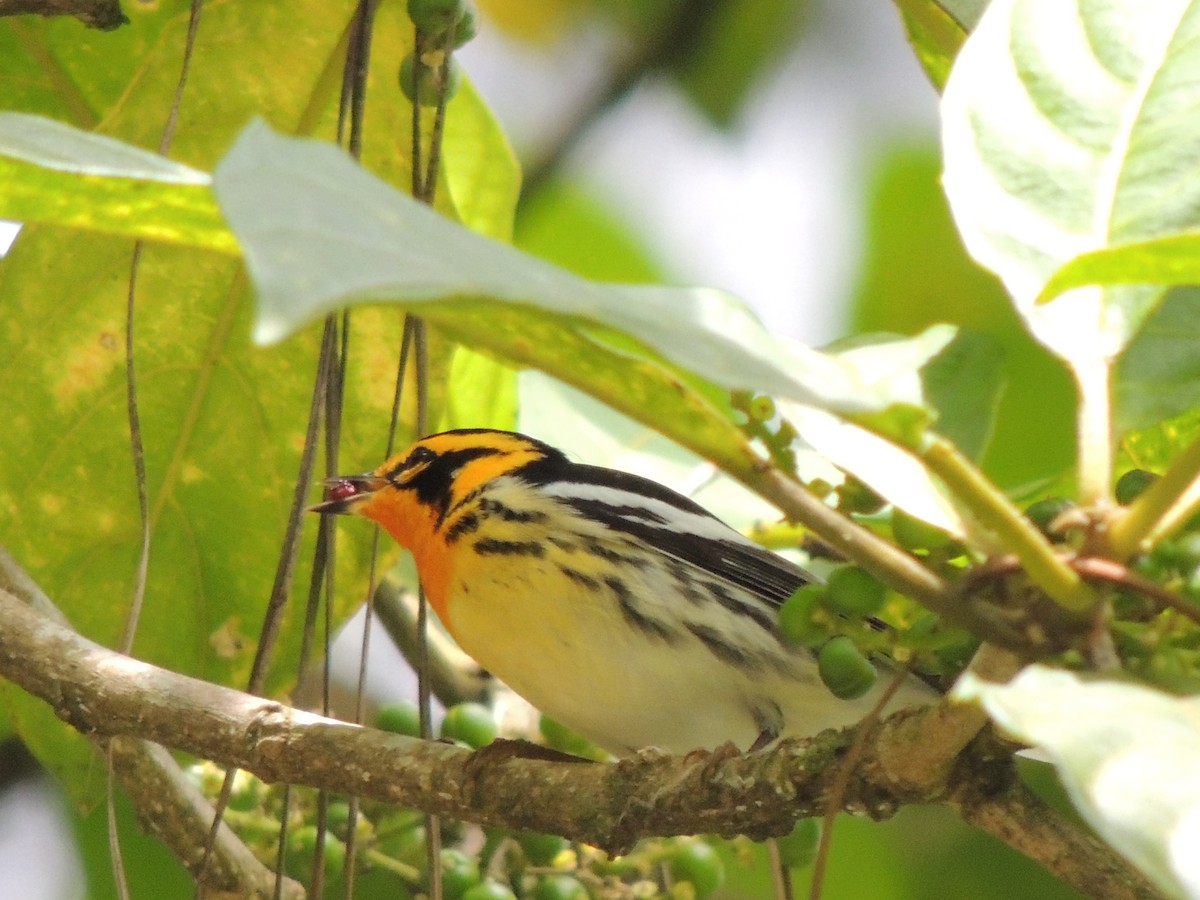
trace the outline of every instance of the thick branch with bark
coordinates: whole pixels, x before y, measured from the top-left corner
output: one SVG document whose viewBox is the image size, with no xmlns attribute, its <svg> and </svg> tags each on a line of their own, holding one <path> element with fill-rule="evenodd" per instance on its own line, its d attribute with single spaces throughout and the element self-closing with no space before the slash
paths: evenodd
<svg viewBox="0 0 1200 900">
<path fill-rule="evenodd" d="M 445 744 L 425 742 L 331 720 L 164 670 L 110 651 L 35 612 L 10 593 L 0 590 L 0 674 L 49 703 L 61 718 L 85 733 L 110 736 L 133 735 L 254 773 L 268 782 L 283 781 L 415 807 L 439 815 L 491 825 L 556 833 L 618 852 L 643 836 L 699 833 L 761 837 L 786 833 L 798 817 L 823 813 L 826 791 L 838 777 L 840 760 L 854 732 L 827 732 L 810 741 L 789 742 L 765 752 L 731 756 L 696 753 L 680 758 L 649 751 L 613 764 L 532 759 L 500 749 L 473 753 Z M 961 810 L 967 820 L 1015 845 L 1090 896 L 1122 898 L 1155 897 L 1153 890 L 1100 844 L 1045 808 L 1017 782 L 1009 754 L 984 733 L 970 741 L 940 788 L 906 774 L 938 767 L 898 765 L 898 761 L 939 753 L 924 736 L 920 711 L 877 725 L 845 800 L 848 809 L 883 818 L 905 803 L 939 801 Z"/>
</svg>

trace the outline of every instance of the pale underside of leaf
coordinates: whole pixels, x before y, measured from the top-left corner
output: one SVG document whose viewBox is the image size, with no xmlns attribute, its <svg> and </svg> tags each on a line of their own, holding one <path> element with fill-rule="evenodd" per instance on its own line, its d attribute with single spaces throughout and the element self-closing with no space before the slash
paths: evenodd
<svg viewBox="0 0 1200 900">
<path fill-rule="evenodd" d="M 957 538 L 966 537 L 966 528 L 950 500 L 917 458 L 865 429 L 840 419 L 822 410 L 801 404 L 785 403 L 780 407 L 784 417 L 793 424 L 801 438 L 821 455 L 866 484 L 895 506 Z"/>
<path fill-rule="evenodd" d="M 447 313 L 452 305 L 468 302 L 475 317 L 486 316 L 492 303 L 508 317 L 522 310 L 572 319 L 597 342 L 627 352 L 636 350 L 624 334 L 669 362 L 723 387 L 760 390 L 846 413 L 884 410 L 898 403 L 922 404 L 916 381 L 878 378 L 853 364 L 794 344 L 768 332 L 740 301 L 718 290 L 605 284 L 589 281 L 465 229 L 381 183 L 330 145 L 279 137 L 257 122 L 246 130 L 216 171 L 215 184 L 221 206 L 240 240 L 259 293 L 258 339 L 273 342 L 332 309 L 358 302 L 394 302 L 424 314 Z M 615 344 L 604 332 L 614 328 Z"/>
<path fill-rule="evenodd" d="M 1031 665 L 1006 686 L 986 682 L 967 673 L 953 692 L 960 699 L 980 701 L 1000 727 L 1044 751 L 1054 761 L 1075 805 L 1097 831 L 1173 897 L 1200 897 L 1200 873 L 1195 862 L 1200 803 L 1200 698 L 1179 698 L 1132 684 L 1108 681 L 1085 681 L 1073 673 Z"/>
<path fill-rule="evenodd" d="M 212 182 L 208 174 L 113 138 L 81 130 L 52 119 L 16 112 L 0 112 L 0 154 L 54 170 L 78 174 L 129 178 L 156 182 L 205 186 Z"/>
<path fill-rule="evenodd" d="M 1186 0 L 1124 1 L 1101 4 L 1072 0 L 995 0 L 960 53 L 943 97 L 945 185 L 958 226 L 971 255 L 1000 276 L 1035 334 L 1059 354 L 1071 360 L 1110 359 L 1122 350 L 1163 293 L 1156 286 L 1076 287 L 1045 305 L 1035 301 L 1057 268 L 1079 254 L 1193 227 L 1200 221 L 1200 184 L 1181 180 L 1181 166 L 1195 166 L 1197 92 L 1188 89 L 1200 68 L 1193 35 L 1200 24 L 1196 6 Z"/>
</svg>

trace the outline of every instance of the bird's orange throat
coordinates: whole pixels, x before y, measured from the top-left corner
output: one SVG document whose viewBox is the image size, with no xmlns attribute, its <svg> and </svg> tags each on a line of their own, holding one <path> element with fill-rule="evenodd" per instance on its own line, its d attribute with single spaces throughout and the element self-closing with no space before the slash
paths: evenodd
<svg viewBox="0 0 1200 900">
<path fill-rule="evenodd" d="M 397 542 L 412 553 L 427 597 L 441 621 L 449 627 L 447 600 L 453 575 L 452 558 L 444 541 L 437 529 L 437 513 L 435 509 L 418 503 L 414 493 L 386 490 L 379 493 L 363 503 L 356 511 L 386 529 Z"/>
</svg>

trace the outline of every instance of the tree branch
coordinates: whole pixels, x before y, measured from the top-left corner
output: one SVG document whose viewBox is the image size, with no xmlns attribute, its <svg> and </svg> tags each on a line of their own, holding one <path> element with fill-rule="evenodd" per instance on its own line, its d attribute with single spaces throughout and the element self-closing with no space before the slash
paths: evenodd
<svg viewBox="0 0 1200 900">
<path fill-rule="evenodd" d="M 473 753 L 449 745 L 422 741 L 338 722 L 171 672 L 116 654 L 39 615 L 8 592 L 0 589 L 0 674 L 51 704 L 60 718 L 87 734 L 136 735 L 228 765 L 245 769 L 270 782 L 286 781 L 413 807 L 443 816 L 491 825 L 556 833 L 619 853 L 643 836 L 700 833 L 762 837 L 787 833 L 797 817 L 818 814 L 854 731 L 824 733 L 809 741 L 790 741 L 768 751 L 730 757 L 700 752 L 677 758 L 650 750 L 612 764 L 529 759 L 500 747 Z M 870 748 L 847 794 L 846 807 L 882 819 L 905 803 L 938 800 L 960 809 L 968 820 L 1006 840 L 1092 896 L 1127 898 L 1155 897 L 1155 891 L 1107 850 L 1049 812 L 1017 782 L 1010 755 L 985 734 L 975 739 L 940 790 L 922 782 L 916 788 L 888 775 L 897 758 L 940 752 L 919 727 L 896 728 L 896 721 L 919 723 L 925 711 L 910 711 L 877 726 L 866 743 Z M 1009 809 L 1025 829 L 1036 829 L 1037 842 L 1020 842 L 1004 812 Z"/>
<path fill-rule="evenodd" d="M 128 23 L 128 18 L 123 14 L 119 0 L 0 0 L 0 17 L 30 14 L 35 14 L 47 17 L 67 15 L 73 16 L 90 27 L 102 30 L 112 30 Z"/>
<path fill-rule="evenodd" d="M 181 770 L 169 752 L 161 746 L 132 737 L 120 737 L 109 740 L 117 780 L 130 798 L 143 828 L 161 840 L 194 876 L 198 874 L 206 840 L 215 812 L 204 795 Z M 210 860 L 203 872 L 204 885 L 215 891 L 264 900 L 274 896 L 276 874 L 261 862 L 227 825 L 222 825 Z M 281 896 L 286 900 L 303 900 L 307 893 L 297 881 L 284 877 Z"/>
<path fill-rule="evenodd" d="M 155 744 L 132 737 L 113 739 L 111 745 L 115 776 L 132 803 L 144 828 L 158 837 L 193 874 L 197 872 L 201 853 L 215 815 L 212 806 L 181 769 L 169 752 Z M 205 884 L 215 890 L 252 898 L 274 897 L 275 873 L 262 864 L 227 826 L 221 828 L 205 877 Z M 4 549 L 0 547 L 0 600 L 20 603 L 32 614 L 72 634 L 60 611 Z M 284 878 L 281 895 L 284 900 L 301 900 L 306 894 L 300 883 Z"/>
</svg>

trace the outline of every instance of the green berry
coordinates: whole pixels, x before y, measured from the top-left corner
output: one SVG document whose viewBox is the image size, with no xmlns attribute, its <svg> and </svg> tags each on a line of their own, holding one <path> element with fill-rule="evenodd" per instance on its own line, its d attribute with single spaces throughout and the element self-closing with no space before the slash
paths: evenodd
<svg viewBox="0 0 1200 900">
<path fill-rule="evenodd" d="M 588 892 L 582 883 L 571 875 L 555 873 L 541 879 L 533 893 L 534 900 L 589 900 Z"/>
<path fill-rule="evenodd" d="M 455 49 L 462 47 L 477 35 L 478 29 L 474 11 L 470 6 L 466 6 L 459 18 L 455 29 L 454 44 Z"/>
<path fill-rule="evenodd" d="M 410 53 L 403 58 L 399 68 L 398 80 L 403 95 L 411 101 L 415 101 L 417 92 L 415 77 L 415 70 L 416 64 L 414 54 Z"/>
<path fill-rule="evenodd" d="M 467 702 L 458 704 L 448 709 L 441 725 L 440 736 L 444 739 L 462 742 L 472 748 L 477 749 L 491 743 L 497 736 L 497 728 L 491 709 L 479 703 Z"/>
<path fill-rule="evenodd" d="M 451 7 L 456 1 L 461 8 L 456 20 L 449 9 L 435 8 L 426 19 L 426 24 L 418 26 L 426 40 L 425 47 L 444 48 L 447 40 L 451 24 L 454 23 L 453 49 L 461 48 L 477 35 L 477 24 L 474 9 L 458 0 L 424 0 L 426 5 Z M 414 3 L 410 0 L 409 6 L 411 11 Z M 419 5 L 423 0 L 416 0 Z"/>
<path fill-rule="evenodd" d="M 464 0 L 408 0 L 407 7 L 409 18 L 417 28 L 429 33 L 442 33 L 464 13 Z"/>
<path fill-rule="evenodd" d="M 898 508 L 893 511 L 891 523 L 893 536 L 898 545 L 909 551 L 930 551 L 947 546 L 951 541 L 951 537 L 941 530 L 928 523 Z"/>
<path fill-rule="evenodd" d="M 385 705 L 379 709 L 375 719 L 375 727 L 381 730 L 413 737 L 420 737 L 420 713 L 416 704 L 409 702 Z"/>
<path fill-rule="evenodd" d="M 442 849 L 440 858 L 442 870 L 442 892 L 446 900 L 460 900 L 468 890 L 480 883 L 481 878 L 478 864 L 474 858 L 459 850 L 452 848 Z"/>
<path fill-rule="evenodd" d="M 327 878 L 332 879 L 340 877 L 343 871 L 346 857 L 346 848 L 343 842 L 331 834 L 327 834 L 324 849 L 324 865 Z"/>
<path fill-rule="evenodd" d="M 386 855 L 398 861 L 424 870 L 427 862 L 426 841 L 426 830 L 422 824 L 415 825 L 382 835 L 378 842 L 378 849 Z"/>
<path fill-rule="evenodd" d="M 569 842 L 560 836 L 533 832 L 522 832 L 517 835 L 517 840 L 530 864 L 537 866 L 550 866 L 558 855 L 569 846 Z"/>
<path fill-rule="evenodd" d="M 1026 509 L 1025 514 L 1044 535 L 1051 538 L 1056 537 L 1051 531 L 1051 526 L 1060 515 L 1075 506 L 1074 502 L 1062 497 L 1049 497 L 1035 502 Z"/>
<path fill-rule="evenodd" d="M 764 422 L 769 421 L 775 417 L 776 411 L 774 399 L 767 395 L 755 395 L 749 402 L 747 408 L 747 413 L 752 420 L 760 422 Z"/>
<path fill-rule="evenodd" d="M 711 896 L 723 883 L 725 875 L 724 864 L 716 850 L 705 841 L 695 840 L 681 843 L 674 848 L 668 860 L 668 865 L 672 878 L 677 882 L 689 882 L 693 887 L 698 900 Z"/>
<path fill-rule="evenodd" d="M 347 831 L 350 811 L 348 803 L 341 801 L 329 803 L 326 809 L 325 821 L 327 829 L 340 838 L 344 838 Z"/>
<path fill-rule="evenodd" d="M 869 486 L 855 478 L 847 478 L 836 490 L 838 498 L 838 508 L 843 512 L 848 514 L 853 513 L 868 515 L 878 512 L 886 505 L 886 501 Z"/>
<path fill-rule="evenodd" d="M 566 753 L 590 758 L 595 755 L 596 750 L 592 744 L 584 738 L 548 716 L 542 715 L 539 722 L 539 729 L 547 746 Z"/>
<path fill-rule="evenodd" d="M 462 896 L 461 900 L 516 900 L 516 896 L 509 887 L 498 882 L 489 879 L 481 882 L 468 889 Z"/>
<path fill-rule="evenodd" d="M 860 697 L 869 691 L 876 681 L 878 674 L 874 666 L 859 650 L 848 636 L 836 636 L 822 646 L 818 655 L 818 670 L 821 678 L 831 693 L 840 698 L 848 700 Z"/>
<path fill-rule="evenodd" d="M 1120 504 L 1127 505 L 1131 503 L 1155 482 L 1160 477 L 1156 474 L 1142 469 L 1133 469 L 1122 474 L 1116 483 L 1114 491 L 1115 497 Z"/>
<path fill-rule="evenodd" d="M 1189 532 L 1161 542 L 1151 550 L 1147 566 L 1161 571 L 1186 571 L 1200 565 L 1200 532 Z"/>
<path fill-rule="evenodd" d="M 875 614 L 883 607 L 887 596 L 887 588 L 871 574 L 862 569 L 852 566 L 846 566 L 836 569 L 831 573 L 825 586 L 824 604 L 830 611 L 848 616 L 863 617 Z"/>
<path fill-rule="evenodd" d="M 782 863 L 789 868 L 799 868 L 807 866 L 815 859 L 821 835 L 821 821 L 816 818 L 805 818 L 797 821 L 791 833 L 776 840 Z"/>
<path fill-rule="evenodd" d="M 306 825 L 292 830 L 288 837 L 287 854 L 287 870 L 306 881 L 312 877 L 312 866 L 317 843 L 318 829 L 312 825 Z M 345 856 L 345 845 L 333 835 L 326 831 L 323 849 L 323 863 L 326 876 L 332 878 L 338 877 L 344 868 Z"/>
<path fill-rule="evenodd" d="M 420 88 L 418 92 L 416 78 L 416 57 L 410 53 L 402 60 L 399 71 L 399 85 L 406 98 L 424 107 L 434 107 L 438 104 L 441 69 L 424 67 L 421 75 Z M 452 57 L 449 62 L 446 92 L 447 99 L 452 98 L 457 91 L 461 78 L 461 70 L 457 62 Z"/>
<path fill-rule="evenodd" d="M 806 646 L 816 645 L 827 638 L 829 632 L 815 616 L 823 604 L 825 593 L 825 586 L 816 584 L 807 584 L 800 587 L 784 602 L 779 613 L 779 626 L 782 636 L 791 643 Z"/>
</svg>

